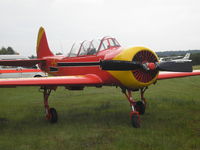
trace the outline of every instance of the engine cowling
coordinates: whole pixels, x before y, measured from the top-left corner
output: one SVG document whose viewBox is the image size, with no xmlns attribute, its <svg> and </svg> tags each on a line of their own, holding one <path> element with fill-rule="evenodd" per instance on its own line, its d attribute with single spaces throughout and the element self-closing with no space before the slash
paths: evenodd
<svg viewBox="0 0 200 150">
<path fill-rule="evenodd" d="M 156 70 L 151 70 L 147 71 L 141 68 L 142 69 L 138 69 L 130 71 L 110 71 L 108 72 L 119 81 L 122 85 L 123 86 L 130 89 L 137 89 L 148 86 L 156 81 L 157 75 L 158 75 L 158 71 Z M 143 47 L 133 47 L 123 51 L 112 59 L 114 60 L 133 61 L 143 63 L 152 63 L 158 62 L 158 58 L 156 54 L 151 50 L 147 48 Z"/>
</svg>

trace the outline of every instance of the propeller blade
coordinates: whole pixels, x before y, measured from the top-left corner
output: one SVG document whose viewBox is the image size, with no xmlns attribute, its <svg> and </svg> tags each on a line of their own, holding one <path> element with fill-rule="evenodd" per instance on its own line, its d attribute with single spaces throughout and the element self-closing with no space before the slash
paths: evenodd
<svg viewBox="0 0 200 150">
<path fill-rule="evenodd" d="M 164 71 L 179 72 L 192 72 L 193 68 L 192 70 L 192 63 L 189 61 L 165 61 L 167 62 L 156 63 L 157 65 L 157 69 L 160 71 Z"/>
<path fill-rule="evenodd" d="M 122 71 L 135 70 L 141 68 L 143 68 L 142 64 L 138 62 L 123 61 L 119 60 L 103 60 L 105 61 L 100 61 L 100 65 L 103 71 L 104 70 L 111 70 Z"/>
</svg>

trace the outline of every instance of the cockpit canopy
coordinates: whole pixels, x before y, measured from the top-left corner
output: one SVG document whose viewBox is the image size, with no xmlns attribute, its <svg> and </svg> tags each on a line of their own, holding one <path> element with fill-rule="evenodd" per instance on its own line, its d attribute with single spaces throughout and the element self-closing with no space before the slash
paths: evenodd
<svg viewBox="0 0 200 150">
<path fill-rule="evenodd" d="M 105 37 L 101 40 L 97 39 L 90 41 L 84 41 L 80 43 L 74 43 L 72 47 L 68 56 L 69 57 L 74 57 L 88 55 L 95 55 L 100 51 L 101 51 L 114 48 L 120 47 L 120 45 L 116 39 L 114 38 L 109 37 Z"/>
</svg>

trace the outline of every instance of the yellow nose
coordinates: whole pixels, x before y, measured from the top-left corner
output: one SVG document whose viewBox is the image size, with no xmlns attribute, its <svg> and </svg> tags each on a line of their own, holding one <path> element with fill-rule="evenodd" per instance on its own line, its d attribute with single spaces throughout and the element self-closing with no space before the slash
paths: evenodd
<svg viewBox="0 0 200 150">
<path fill-rule="evenodd" d="M 133 89 L 137 89 L 148 86 L 156 81 L 156 80 L 158 73 L 156 70 L 147 72 L 147 71 L 140 69 L 136 70 L 130 71 L 109 71 L 110 74 L 115 78 L 126 88 Z M 113 60 L 135 61 L 142 63 L 149 62 L 157 62 L 158 60 L 158 58 L 156 54 L 151 50 L 147 48 L 143 47 L 131 47 L 133 48 L 126 49 L 113 58 Z"/>
</svg>

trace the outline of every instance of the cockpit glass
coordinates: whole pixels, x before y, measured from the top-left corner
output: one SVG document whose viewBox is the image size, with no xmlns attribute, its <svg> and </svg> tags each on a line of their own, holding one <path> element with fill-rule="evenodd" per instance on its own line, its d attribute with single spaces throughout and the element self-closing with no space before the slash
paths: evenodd
<svg viewBox="0 0 200 150">
<path fill-rule="evenodd" d="M 96 51 L 97 51 L 101 42 L 101 40 L 99 39 L 95 39 L 93 40 L 92 41 L 92 45 L 94 49 L 95 47 Z"/>
<path fill-rule="evenodd" d="M 91 41 L 91 43 L 90 47 L 87 52 L 87 55 L 95 55 L 96 54 L 99 47 L 101 41 L 96 39 L 95 39 Z"/>
<path fill-rule="evenodd" d="M 82 43 L 74 43 L 72 47 L 68 56 L 69 57 L 76 57 L 79 51 L 81 44 Z"/>
<path fill-rule="evenodd" d="M 88 55 L 95 55 L 97 52 L 111 48 L 121 47 L 120 46 L 120 45 L 116 40 L 116 39 L 109 37 L 105 37 L 101 40 L 97 39 L 95 39 L 91 41 L 84 41 L 81 43 L 74 43 L 68 56 L 70 57 L 74 57 Z"/>
<path fill-rule="evenodd" d="M 113 41 L 115 44 L 115 46 L 120 47 L 120 45 L 116 39 L 113 39 Z"/>
<path fill-rule="evenodd" d="M 87 51 L 89 50 L 91 42 L 89 41 L 85 41 L 83 42 L 82 42 L 80 50 L 78 55 L 80 56 L 85 55 L 87 55 Z"/>
<path fill-rule="evenodd" d="M 115 45 L 114 40 L 113 39 L 109 39 L 110 47 L 114 47 Z"/>
<path fill-rule="evenodd" d="M 103 38 L 101 44 L 99 51 L 101 51 L 107 49 L 116 47 L 120 47 L 119 43 L 113 38 Z"/>
<path fill-rule="evenodd" d="M 81 48 L 79 54 L 79 56 L 86 55 L 95 55 L 98 49 L 100 42 L 100 40 L 93 40 L 91 41 L 85 41 L 81 44 Z"/>
</svg>

